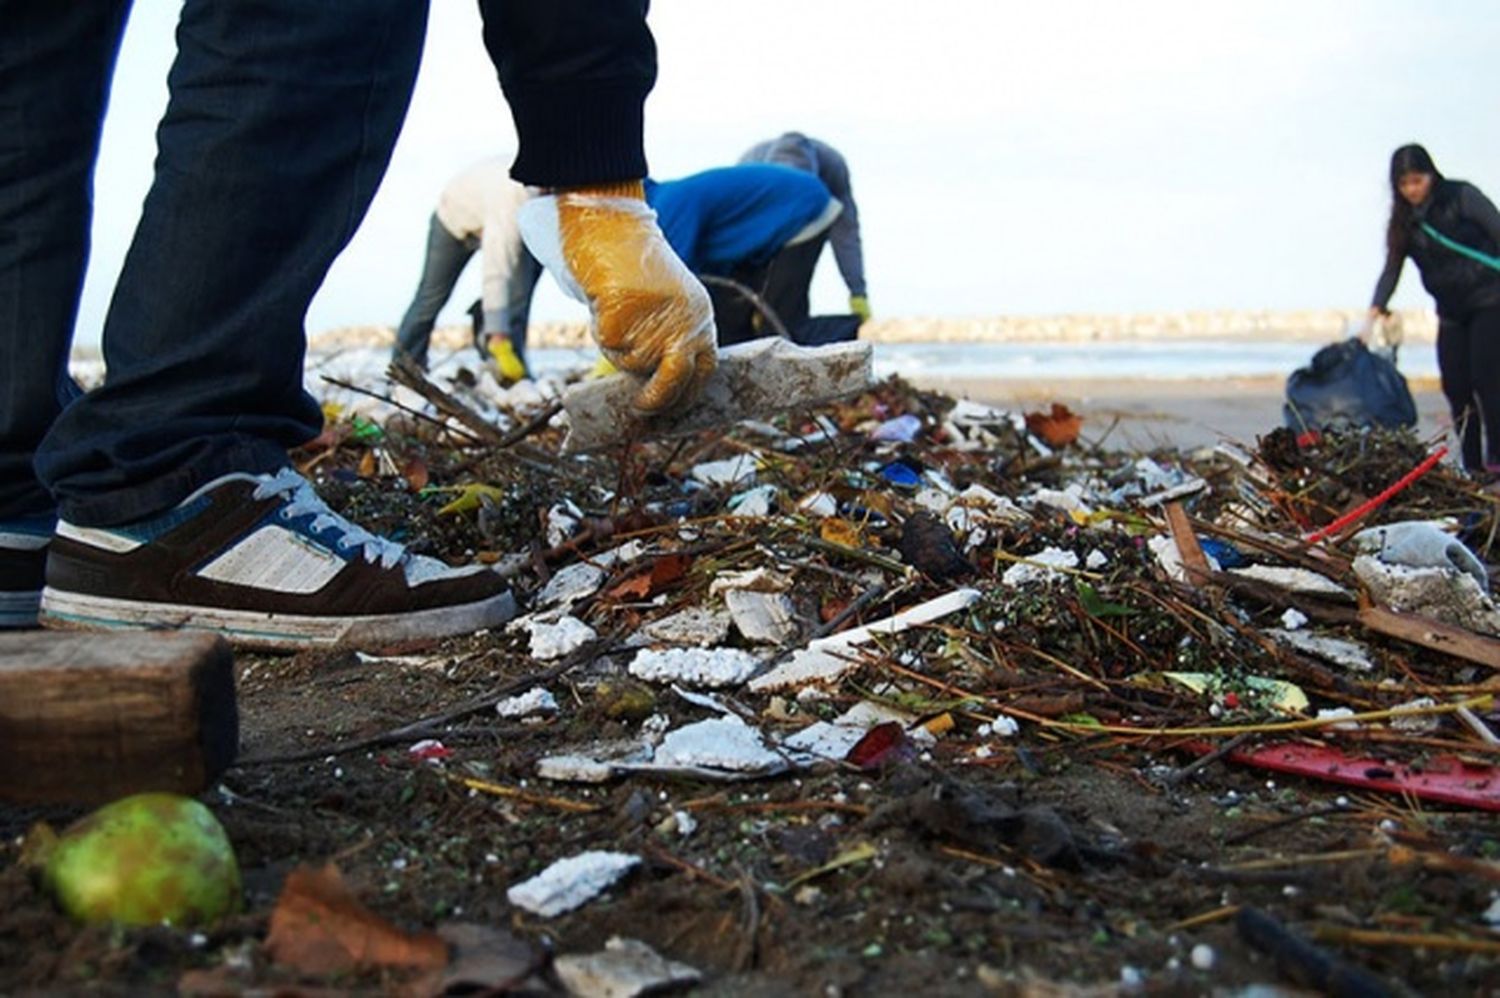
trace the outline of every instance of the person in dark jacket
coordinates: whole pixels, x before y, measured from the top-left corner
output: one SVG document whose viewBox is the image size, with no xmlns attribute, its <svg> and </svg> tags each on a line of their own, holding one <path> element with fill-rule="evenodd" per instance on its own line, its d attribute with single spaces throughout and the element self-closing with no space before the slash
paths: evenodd
<svg viewBox="0 0 1500 998">
<path fill-rule="evenodd" d="M 731 279 L 759 294 L 786 326 L 794 342 L 809 317 L 809 288 L 817 260 L 842 207 L 821 180 L 811 173 L 779 165 L 743 164 L 711 169 L 669 181 L 646 181 L 646 201 L 654 210 L 667 242 L 694 274 Z M 720 346 L 772 334 L 773 330 L 759 327 L 753 306 L 743 295 L 723 285 L 709 282 Z"/>
<path fill-rule="evenodd" d="M 1462 445 L 1462 459 L 1465 470 L 1500 473 L 1500 210 L 1471 183 L 1444 178 L 1425 148 L 1411 143 L 1394 151 L 1389 169 L 1393 200 L 1387 232 L 1387 258 L 1370 306 L 1370 318 L 1385 314 L 1407 257 L 1416 263 L 1424 286 L 1434 298 L 1439 321 L 1437 356 L 1441 381 Z"/>
</svg>

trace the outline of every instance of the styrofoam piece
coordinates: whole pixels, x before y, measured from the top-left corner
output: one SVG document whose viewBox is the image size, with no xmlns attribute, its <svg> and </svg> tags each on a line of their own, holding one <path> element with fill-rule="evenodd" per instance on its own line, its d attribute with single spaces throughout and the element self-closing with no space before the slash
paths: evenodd
<svg viewBox="0 0 1500 998">
<path fill-rule="evenodd" d="M 1089 514 L 1092 510 L 1091 505 L 1085 500 L 1083 486 L 1075 482 L 1062 490 L 1040 488 L 1024 497 L 1024 501 L 1037 505 L 1042 505 L 1072 513 Z"/>
<path fill-rule="evenodd" d="M 554 574 L 538 595 L 535 602 L 540 606 L 571 605 L 592 595 L 601 587 L 606 576 L 605 570 L 587 562 L 578 562 L 565 567 Z"/>
<path fill-rule="evenodd" d="M 1285 644 L 1298 650 L 1353 671 L 1367 672 L 1373 670 L 1374 666 L 1364 646 L 1352 641 L 1315 635 L 1306 631 L 1280 628 L 1271 628 L 1264 632 Z"/>
<path fill-rule="evenodd" d="M 835 681 L 858 666 L 851 648 L 875 636 L 894 634 L 965 609 L 981 598 L 981 592 L 971 588 L 961 588 L 867 625 L 818 639 L 796 653 L 786 662 L 749 682 L 749 689 L 755 692 L 767 692 Z"/>
<path fill-rule="evenodd" d="M 1084 566 L 1090 570 L 1097 570 L 1106 566 L 1109 562 L 1109 557 L 1101 549 L 1091 549 L 1085 559 Z"/>
<path fill-rule="evenodd" d="M 1414 613 L 1485 634 L 1500 634 L 1500 611 L 1470 575 L 1449 569 L 1435 568 L 1412 568 L 1384 563 L 1372 555 L 1358 555 L 1353 564 L 1353 570 L 1375 601 L 1398 611 Z"/>
<path fill-rule="evenodd" d="M 691 648 L 643 649 L 636 654 L 627 669 L 631 675 L 647 681 L 679 683 L 716 688 L 741 684 L 761 666 L 761 659 L 750 652 L 739 649 L 718 647 L 714 648 Z"/>
<path fill-rule="evenodd" d="M 596 639 L 598 634 L 591 626 L 572 616 L 564 616 L 554 623 L 535 621 L 531 622 L 529 651 L 532 657 L 544 661 L 563 657 Z"/>
<path fill-rule="evenodd" d="M 1050 580 L 1058 576 L 1056 569 L 1075 569 L 1079 563 L 1079 558 L 1075 552 L 1048 546 L 1041 551 L 1027 556 L 1025 562 L 1017 562 L 1009 566 L 1003 574 L 1001 580 L 1003 584 L 1013 587 Z"/>
<path fill-rule="evenodd" d="M 784 593 L 770 593 L 741 589 L 732 589 L 724 593 L 725 602 L 735 626 L 749 642 L 780 645 L 793 640 L 799 633 L 800 627 L 792 601 Z"/>
<path fill-rule="evenodd" d="M 793 750 L 822 758 L 842 759 L 871 728 L 881 723 L 894 722 L 902 725 L 913 742 L 920 744 L 935 744 L 936 738 L 923 727 L 911 727 L 917 719 L 915 715 L 870 701 L 861 701 L 832 722 L 819 722 L 804 728 L 783 740 L 783 746 Z"/>
<path fill-rule="evenodd" d="M 554 917 L 577 908 L 598 896 L 641 863 L 638 856 L 608 851 L 589 851 L 557 861 L 532 878 L 512 886 L 507 891 L 507 899 L 513 905 L 541 917 Z"/>
<path fill-rule="evenodd" d="M 584 998 L 628 998 L 667 991 L 677 991 L 701 982 L 702 974 L 691 966 L 664 958 L 642 942 L 613 936 L 607 943 L 604 950 L 593 954 L 571 954 L 559 956 L 551 963 L 568 994 Z"/>
<path fill-rule="evenodd" d="M 1346 590 L 1324 576 L 1305 568 L 1253 565 L 1230 569 L 1231 574 L 1266 583 L 1288 591 L 1352 601 L 1352 597 Z"/>
<path fill-rule="evenodd" d="M 514 718 L 524 717 L 542 713 L 556 713 L 559 709 L 557 701 L 549 691 L 542 687 L 534 687 L 525 693 L 500 700 L 496 705 L 496 711 L 501 717 Z"/>
<path fill-rule="evenodd" d="M 1282 615 L 1281 619 L 1284 628 L 1289 631 L 1295 631 L 1306 625 L 1310 621 L 1307 616 L 1294 608 L 1287 608 Z"/>
<path fill-rule="evenodd" d="M 733 486 L 755 481 L 758 456 L 752 453 L 745 453 L 721 460 L 706 462 L 694 466 L 689 473 L 693 479 L 705 485 Z"/>
<path fill-rule="evenodd" d="M 729 590 L 750 590 L 769 593 L 784 592 L 791 588 L 791 580 L 786 576 L 762 567 L 758 567 L 749 570 L 721 572 L 710 584 L 709 595 L 714 596 Z"/>
<path fill-rule="evenodd" d="M 707 647 L 720 644 L 727 638 L 731 624 L 730 615 L 724 611 L 698 606 L 694 606 L 651 622 L 642 627 L 642 633 L 651 640 L 676 645 Z"/>
<path fill-rule="evenodd" d="M 1387 722 L 1392 729 L 1412 733 L 1429 733 L 1435 731 L 1441 726 L 1442 720 L 1437 714 L 1414 714 L 1410 715 L 1393 717 Z M 1436 701 L 1430 697 L 1421 697 L 1394 706 L 1391 710 L 1430 708 L 1436 706 Z"/>
<path fill-rule="evenodd" d="M 749 726 L 737 716 L 726 715 L 687 725 L 669 732 L 656 749 L 651 763 L 658 767 L 706 768 L 741 773 L 768 773 L 781 771 L 787 764 L 783 757 L 767 748 L 759 731 Z"/>
</svg>

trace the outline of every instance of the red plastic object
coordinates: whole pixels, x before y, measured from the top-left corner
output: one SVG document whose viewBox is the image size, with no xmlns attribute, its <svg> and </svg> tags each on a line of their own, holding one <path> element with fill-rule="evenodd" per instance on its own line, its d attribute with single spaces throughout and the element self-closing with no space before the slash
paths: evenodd
<svg viewBox="0 0 1500 998">
<path fill-rule="evenodd" d="M 917 756 L 915 748 L 899 723 L 892 721 L 878 724 L 868 730 L 848 752 L 846 761 L 866 771 L 876 770 L 893 763 L 907 761 Z"/>
<path fill-rule="evenodd" d="M 1493 766 L 1471 764 L 1452 756 L 1435 757 L 1425 761 L 1420 769 L 1371 758 L 1352 757 L 1332 747 L 1292 743 L 1282 743 L 1228 753 L 1227 759 L 1248 766 L 1389 793 L 1410 794 L 1421 799 L 1492 811 L 1500 811 L 1500 770 Z"/>
</svg>

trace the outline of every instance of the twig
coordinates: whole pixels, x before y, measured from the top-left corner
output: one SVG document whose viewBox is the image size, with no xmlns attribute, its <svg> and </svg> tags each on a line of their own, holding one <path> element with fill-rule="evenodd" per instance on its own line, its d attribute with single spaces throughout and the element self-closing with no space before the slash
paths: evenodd
<svg viewBox="0 0 1500 998">
<path fill-rule="evenodd" d="M 887 586 L 881 582 L 863 592 L 832 618 L 812 631 L 812 639 L 822 638 L 832 633 L 857 614 L 872 604 L 884 598 L 888 591 Z"/>
<path fill-rule="evenodd" d="M 1236 916 L 1241 909 L 1242 905 L 1227 905 L 1173 923 L 1165 927 L 1162 931 L 1166 933 L 1172 933 L 1224 920 Z"/>
<path fill-rule="evenodd" d="M 1335 926 L 1319 926 L 1312 931 L 1315 939 L 1328 942 L 1376 946 L 1397 946 L 1430 949 L 1438 949 L 1485 954 L 1500 954 L 1500 940 L 1486 940 L 1426 933 L 1399 933 L 1376 930 L 1366 930 Z"/>
<path fill-rule="evenodd" d="M 336 386 L 383 402 L 418 419 L 465 438 L 472 444 L 478 445 L 486 441 L 463 427 L 453 425 L 449 422 L 406 405 L 390 396 L 326 375 L 321 375 L 322 380 Z"/>
<path fill-rule="evenodd" d="M 1253 736 L 1249 733 L 1244 733 L 1229 739 L 1212 751 L 1198 758 L 1188 765 L 1165 775 L 1161 781 L 1169 785 L 1176 785 L 1195 773 L 1239 748 Z"/>
<path fill-rule="evenodd" d="M 564 798 L 540 794 L 469 777 L 449 774 L 449 779 L 469 789 L 494 796 L 518 800 L 524 803 L 544 806 L 572 813 L 592 813 L 601 810 L 601 805 L 581 803 Z"/>
<path fill-rule="evenodd" d="M 731 289 L 743 296 L 755 307 L 780 338 L 790 340 L 791 336 L 786 327 L 766 300 L 756 292 L 741 282 L 728 278 L 712 275 L 699 275 L 699 279 L 706 285 L 714 285 Z"/>
</svg>

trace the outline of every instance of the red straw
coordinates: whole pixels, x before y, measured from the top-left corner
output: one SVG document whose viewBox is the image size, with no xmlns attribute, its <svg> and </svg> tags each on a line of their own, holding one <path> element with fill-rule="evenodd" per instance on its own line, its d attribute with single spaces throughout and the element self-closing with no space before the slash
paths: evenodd
<svg viewBox="0 0 1500 998">
<path fill-rule="evenodd" d="M 1444 444 L 1399 480 L 1379 494 L 1305 538 L 1306 543 L 1315 544 L 1371 513 L 1434 467 L 1448 452 L 1448 447 Z"/>
</svg>

